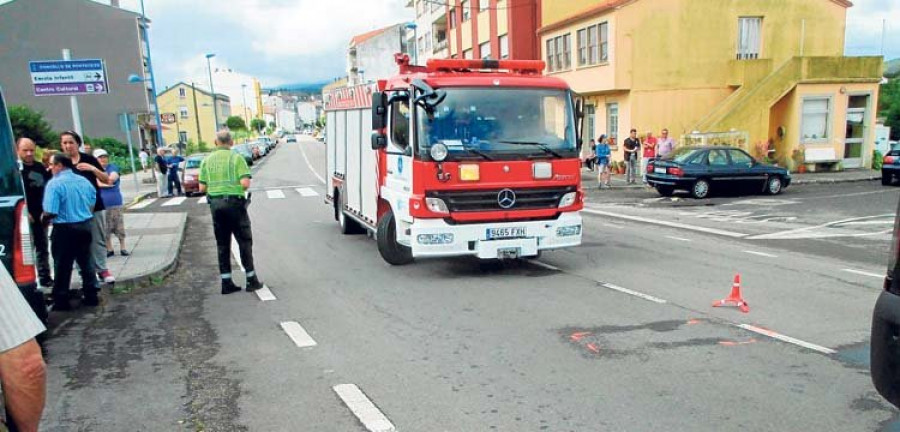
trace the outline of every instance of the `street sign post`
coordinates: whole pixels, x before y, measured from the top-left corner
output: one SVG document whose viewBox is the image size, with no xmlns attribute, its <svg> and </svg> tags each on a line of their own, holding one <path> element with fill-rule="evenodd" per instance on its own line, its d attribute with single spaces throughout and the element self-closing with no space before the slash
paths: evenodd
<svg viewBox="0 0 900 432">
<path fill-rule="evenodd" d="M 81 95 L 100 94 L 108 94 L 108 85 L 103 59 L 80 59 L 76 60 L 54 60 L 34 61 L 28 62 L 35 96 Z"/>
</svg>

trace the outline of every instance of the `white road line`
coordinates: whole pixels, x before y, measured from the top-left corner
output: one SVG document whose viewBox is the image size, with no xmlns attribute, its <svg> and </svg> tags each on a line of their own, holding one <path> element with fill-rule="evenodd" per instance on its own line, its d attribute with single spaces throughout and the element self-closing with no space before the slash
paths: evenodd
<svg viewBox="0 0 900 432">
<path fill-rule="evenodd" d="M 303 348 L 316 346 L 317 344 L 300 324 L 296 322 L 291 321 L 279 323 L 280 325 L 285 332 L 295 344 L 298 348 Z"/>
<path fill-rule="evenodd" d="M 548 264 L 535 260 L 534 260 L 529 261 L 529 262 L 540 267 L 550 270 L 555 271 L 561 271 L 561 269 L 555 266 Z"/>
<path fill-rule="evenodd" d="M 630 295 L 660 304 L 665 304 L 668 302 L 666 300 L 632 290 L 607 283 L 602 283 L 601 285 L 607 288 L 626 294 Z"/>
<path fill-rule="evenodd" d="M 270 190 L 266 191 L 268 198 L 273 199 L 284 199 L 285 195 L 283 191 L 279 189 L 275 189 L 277 190 Z"/>
<path fill-rule="evenodd" d="M 749 254 L 765 257 L 770 258 L 778 258 L 778 256 L 776 255 L 760 252 L 748 250 L 744 250 L 743 252 Z"/>
<path fill-rule="evenodd" d="M 854 274 L 872 277 L 874 278 L 883 279 L 885 278 L 885 274 L 879 274 L 863 271 L 851 269 L 843 269 L 844 272 L 852 273 Z"/>
<path fill-rule="evenodd" d="M 359 388 L 354 384 L 340 384 L 333 387 L 335 392 L 365 427 L 369 432 L 395 432 L 396 428 Z"/>
<path fill-rule="evenodd" d="M 832 349 L 822 346 L 803 341 L 798 339 L 783 335 L 773 331 L 747 324 L 738 324 L 737 327 L 762 335 L 766 336 L 785 342 L 822 353 L 827 354 L 833 354 L 837 352 Z"/>
<path fill-rule="evenodd" d="M 312 164 L 310 162 L 304 150 L 302 145 L 298 145 L 299 148 L 305 161 L 305 162 L 310 170 L 319 180 L 322 184 L 326 184 L 326 182 L 324 178 L 314 169 Z"/>
<path fill-rule="evenodd" d="M 182 204 L 187 198 L 185 197 L 176 197 L 168 200 L 164 203 L 161 205 L 164 207 L 177 206 Z"/>
<path fill-rule="evenodd" d="M 306 197 L 314 197 L 319 195 L 316 191 L 311 188 L 307 187 L 303 187 L 305 188 L 297 188 L 296 190 L 301 196 Z"/>
<path fill-rule="evenodd" d="M 151 204 L 158 200 L 156 199 L 158 198 L 150 198 L 142 201 L 135 205 L 130 207 L 129 209 L 133 210 L 142 209 L 147 207 Z"/>
<path fill-rule="evenodd" d="M 273 301 L 277 299 L 268 287 L 264 284 L 262 289 L 255 291 L 260 301 Z"/>
<path fill-rule="evenodd" d="M 624 227 L 620 225 L 601 223 L 601 226 L 608 227 L 608 228 L 621 229 Z"/>
<path fill-rule="evenodd" d="M 231 251 L 234 258 L 236 262 L 237 262 L 241 269 L 241 271 L 245 271 L 245 270 L 242 263 L 241 264 L 239 246 L 236 240 L 232 236 L 231 247 Z"/>
<path fill-rule="evenodd" d="M 687 242 L 692 242 L 692 240 L 684 238 L 672 236 L 664 236 L 667 238 L 678 241 Z"/>
<path fill-rule="evenodd" d="M 740 233 L 712 228 L 690 225 L 667 221 L 650 219 L 641 217 L 627 215 L 591 209 L 584 209 L 583 212 L 596 215 L 609 217 L 663 226 L 674 228 L 701 232 L 735 238 L 740 238 L 747 237 L 749 234 Z"/>
<path fill-rule="evenodd" d="M 198 204 L 207 204 L 208 202 L 208 197 L 204 196 L 198 200 Z"/>
</svg>

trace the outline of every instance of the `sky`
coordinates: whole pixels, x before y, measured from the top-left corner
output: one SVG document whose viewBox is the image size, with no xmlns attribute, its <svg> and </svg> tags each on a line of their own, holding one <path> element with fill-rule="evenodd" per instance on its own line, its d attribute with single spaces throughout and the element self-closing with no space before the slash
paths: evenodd
<svg viewBox="0 0 900 432">
<path fill-rule="evenodd" d="M 163 88 L 182 80 L 201 79 L 206 75 L 205 53 L 216 53 L 213 67 L 230 68 L 259 78 L 265 87 L 287 84 L 325 81 L 345 75 L 347 45 L 352 36 L 389 25 L 414 19 L 414 9 L 405 7 L 407 0 L 227 0 L 144 0 L 147 14 L 152 21 L 151 34 L 151 47 L 158 86 Z M 885 55 L 888 59 L 900 58 L 900 0 L 852 0 L 855 6 L 848 11 L 848 27 L 845 50 L 847 55 L 880 55 L 882 42 L 882 20 L 887 19 Z M 122 7 L 140 11 L 140 0 L 120 0 Z"/>
</svg>

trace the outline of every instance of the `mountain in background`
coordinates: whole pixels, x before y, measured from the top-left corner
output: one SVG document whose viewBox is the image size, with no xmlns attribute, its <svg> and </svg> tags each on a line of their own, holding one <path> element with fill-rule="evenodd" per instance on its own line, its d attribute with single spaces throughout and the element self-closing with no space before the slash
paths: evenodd
<svg viewBox="0 0 900 432">
<path fill-rule="evenodd" d="M 900 77 L 900 58 L 885 62 L 884 71 L 884 76 L 888 78 L 896 78 Z"/>
<path fill-rule="evenodd" d="M 323 87 L 332 81 L 322 81 L 324 82 L 310 83 L 298 83 L 269 87 L 262 89 L 265 91 L 282 91 L 296 93 L 321 93 Z"/>
</svg>

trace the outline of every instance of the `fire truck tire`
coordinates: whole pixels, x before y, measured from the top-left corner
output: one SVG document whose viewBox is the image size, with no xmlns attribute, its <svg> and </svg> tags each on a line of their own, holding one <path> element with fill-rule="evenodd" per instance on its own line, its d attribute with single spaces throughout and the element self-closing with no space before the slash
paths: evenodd
<svg viewBox="0 0 900 432">
<path fill-rule="evenodd" d="M 340 226 L 341 233 L 345 235 L 350 235 L 361 234 L 365 232 L 362 226 L 355 220 L 347 216 L 345 212 L 343 211 L 341 203 L 341 196 L 337 193 L 335 196 L 335 214 Z"/>
<path fill-rule="evenodd" d="M 396 239 L 396 225 L 392 211 L 388 210 L 382 217 L 378 223 L 376 238 L 379 252 L 384 260 L 394 266 L 410 264 L 413 260 L 411 249 L 398 243 Z"/>
</svg>

